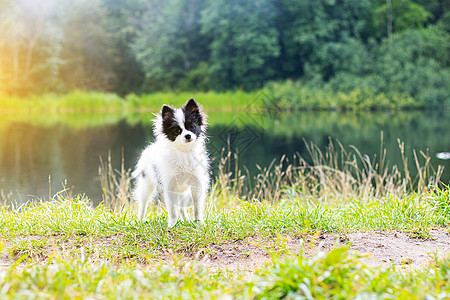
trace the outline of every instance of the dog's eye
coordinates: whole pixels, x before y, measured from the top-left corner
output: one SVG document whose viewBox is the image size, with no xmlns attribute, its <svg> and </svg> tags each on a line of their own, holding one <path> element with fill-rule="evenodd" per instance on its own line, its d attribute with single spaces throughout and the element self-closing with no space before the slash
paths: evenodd
<svg viewBox="0 0 450 300">
<path fill-rule="evenodd" d="M 177 128 L 176 130 L 176 134 L 179 134 L 177 135 L 181 134 L 182 130 L 181 128 Z"/>
</svg>

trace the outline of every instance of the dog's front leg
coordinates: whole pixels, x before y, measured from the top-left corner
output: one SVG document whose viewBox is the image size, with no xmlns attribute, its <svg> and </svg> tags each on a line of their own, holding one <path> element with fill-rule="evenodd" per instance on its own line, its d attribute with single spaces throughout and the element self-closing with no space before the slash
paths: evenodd
<svg viewBox="0 0 450 300">
<path fill-rule="evenodd" d="M 204 211 L 206 196 L 206 189 L 203 185 L 199 185 L 191 189 L 194 208 L 194 219 L 195 221 L 199 221 L 203 226 L 204 222 Z"/>
<path fill-rule="evenodd" d="M 177 223 L 178 219 L 176 201 L 177 201 L 177 197 L 176 193 L 169 191 L 165 191 L 164 194 L 164 202 L 166 203 L 167 213 L 168 214 L 167 225 L 170 229 L 171 228 Z"/>
<path fill-rule="evenodd" d="M 180 211 L 181 217 L 186 221 L 190 220 L 189 219 L 189 217 L 187 211 L 188 206 L 191 199 L 191 198 L 190 194 L 184 193 L 183 194 L 179 199 Z"/>
</svg>

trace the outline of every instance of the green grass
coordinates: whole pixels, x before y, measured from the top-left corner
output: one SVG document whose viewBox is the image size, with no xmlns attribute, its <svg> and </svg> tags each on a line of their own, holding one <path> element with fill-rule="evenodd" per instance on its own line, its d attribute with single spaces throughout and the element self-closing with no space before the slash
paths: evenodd
<svg viewBox="0 0 450 300">
<path fill-rule="evenodd" d="M 148 123 L 154 118 L 153 113 L 157 113 L 163 104 L 180 106 L 193 96 L 202 104 L 208 109 L 208 122 L 215 125 L 222 124 L 229 124 L 230 120 L 236 119 L 238 114 L 240 122 L 235 126 L 242 126 L 243 122 L 250 125 L 259 121 L 249 117 L 248 110 L 257 110 L 261 105 L 264 95 L 258 92 L 245 92 L 238 90 L 220 93 L 210 92 L 157 93 L 137 96 L 132 94 L 122 98 L 113 94 L 75 91 L 70 93 L 61 95 L 55 94 L 48 94 L 40 96 L 31 96 L 24 98 L 5 96 L 0 95 L 0 130 L 13 122 L 22 122 L 35 125 L 48 127 L 62 124 L 74 129 L 80 129 L 115 124 L 122 120 L 126 120 L 129 124 Z"/>
<path fill-rule="evenodd" d="M 139 95 L 131 94 L 123 98 L 113 94 L 97 92 L 89 92 L 75 91 L 65 94 L 54 94 L 34 95 L 22 98 L 12 96 L 0 95 L 1 112 L 12 113 L 16 113 L 20 112 L 27 113 L 60 113 L 83 112 L 98 112 L 102 113 L 109 112 L 133 112 L 146 111 L 144 112 L 159 110 L 163 104 L 180 106 L 193 97 L 197 99 L 211 110 L 231 111 L 241 108 L 256 108 L 261 105 L 263 97 L 259 91 L 255 92 L 246 92 L 239 90 L 234 91 L 220 92 L 163 92 Z"/>
<path fill-rule="evenodd" d="M 285 81 L 268 83 L 265 87 L 259 90 L 248 92 L 240 90 L 233 90 L 222 92 L 182 92 L 172 91 L 138 95 L 132 94 L 122 97 L 111 93 L 97 92 L 74 91 L 64 94 L 54 94 L 32 95 L 25 97 L 8 96 L 0 94 L 0 112 L 54 113 L 69 112 L 125 112 L 154 111 L 159 109 L 164 104 L 180 106 L 192 97 L 198 100 L 210 111 L 228 111 L 253 110 L 265 108 L 280 110 L 374 110 L 409 109 L 422 109 L 426 107 L 406 94 L 396 93 L 389 95 L 374 92 L 366 88 L 359 88 L 343 92 L 336 92 L 327 85 L 323 86 L 314 86 L 302 84 L 302 82 L 286 80 Z"/>
<path fill-rule="evenodd" d="M 393 268 L 368 267 L 361 262 L 358 255 L 349 251 L 347 247 L 340 247 L 325 253 L 320 252 L 311 257 L 302 254 L 296 255 L 289 253 L 279 254 L 271 252 L 272 262 L 256 270 L 254 275 L 249 276 L 239 272 L 218 271 L 212 272 L 200 262 L 194 259 L 189 262 L 181 260 L 179 256 L 172 255 L 173 263 L 156 262 L 148 267 L 129 262 L 117 266 L 107 262 L 93 262 L 90 257 L 82 252 L 67 259 L 55 254 L 44 264 L 29 264 L 24 268 L 17 268 L 17 263 L 0 273 L 0 299 L 67 299 L 89 297 L 95 299 L 216 299 L 220 298 L 255 299 L 379 299 L 445 299 L 450 297 L 450 259 L 436 260 L 425 269 L 416 271 L 397 270 Z"/>
<path fill-rule="evenodd" d="M 195 223 L 179 222 L 175 228 L 167 230 L 166 213 L 148 212 L 147 220 L 143 225 L 138 222 L 132 208 L 117 210 L 110 210 L 101 205 L 94 208 L 89 201 L 81 197 L 24 205 L 18 210 L 3 209 L 0 214 L 0 236 L 5 239 L 27 236 L 56 237 L 63 239 L 74 237 L 90 237 L 111 242 L 111 247 L 118 243 L 120 247 L 109 256 L 102 254 L 104 259 L 116 261 L 125 258 L 132 258 L 141 261 L 146 261 L 158 256 L 162 250 L 170 249 L 177 252 L 194 252 L 202 250 L 213 244 L 218 244 L 230 241 L 243 240 L 249 237 L 258 237 L 264 240 L 268 240 L 277 235 L 299 236 L 320 232 L 337 232 L 341 233 L 359 231 L 386 230 L 396 230 L 414 233 L 426 237 L 429 231 L 434 228 L 450 226 L 449 203 L 442 203 L 441 193 L 447 193 L 439 191 L 424 195 L 413 194 L 398 198 L 377 199 L 362 201 L 352 200 L 346 204 L 310 204 L 298 202 L 294 200 L 285 200 L 275 204 L 264 201 L 251 202 L 238 200 L 226 207 L 220 207 L 211 200 L 208 206 L 206 226 L 199 226 Z M 90 245 L 88 240 L 84 240 L 86 248 L 96 253 L 95 245 Z"/>
<path fill-rule="evenodd" d="M 118 95 L 96 92 L 90 92 L 75 91 L 65 94 L 56 94 L 34 95 L 24 98 L 10 96 L 0 95 L 0 103 L 2 108 L 2 112 L 67 112 L 81 111 L 86 112 L 99 111 L 104 112 L 119 111 L 124 108 L 125 102 Z"/>
<path fill-rule="evenodd" d="M 138 124 L 151 125 L 154 118 L 153 113 L 157 113 L 160 108 L 155 108 L 152 112 L 148 111 L 136 111 L 132 112 L 124 111 L 114 111 L 105 113 L 98 111 L 82 112 L 78 111 L 74 112 L 56 113 L 32 113 L 24 111 L 5 113 L 0 113 L 0 130 L 6 129 L 15 122 L 29 124 L 35 126 L 48 128 L 58 126 L 64 126 L 76 130 L 90 128 L 96 128 L 109 125 L 116 125 L 122 120 L 132 125 Z M 261 126 L 256 119 L 244 111 L 238 111 L 234 112 L 230 111 L 208 111 L 208 123 L 211 125 L 229 125 L 232 120 L 239 120 L 238 122 L 234 122 L 232 126 L 242 127 L 256 125 Z"/>
<path fill-rule="evenodd" d="M 137 222 L 134 206 L 124 206 L 113 209 L 100 205 L 94 208 L 89 200 L 81 196 L 71 197 L 61 192 L 53 201 L 30 203 L 14 208 L 3 206 L 0 212 L 0 249 L 3 259 L 9 260 L 9 266 L 0 271 L 0 299 L 62 299 L 92 297 L 96 299 L 213 299 L 226 296 L 241 299 L 274 299 L 299 297 L 303 299 L 395 298 L 400 299 L 444 299 L 450 296 L 450 259 L 437 259 L 426 268 L 417 271 L 365 266 L 356 254 L 343 247 L 312 256 L 303 254 L 296 255 L 290 252 L 285 243 L 288 237 L 306 238 L 325 232 L 345 233 L 358 231 L 393 230 L 407 232 L 416 237 L 428 237 L 429 229 L 450 228 L 450 207 L 448 189 L 435 188 L 423 193 L 412 193 L 399 197 L 391 196 L 386 198 L 314 203 L 297 198 L 286 198 L 273 204 L 268 201 L 244 201 L 237 198 L 228 198 L 227 203 L 218 199 L 208 199 L 206 226 L 180 221 L 172 230 L 167 228 L 167 214 L 163 211 L 149 209 L 145 223 Z M 239 241 L 247 242 L 249 238 L 261 241 L 257 246 L 265 249 L 272 257 L 271 264 L 259 267 L 252 276 L 242 272 L 212 271 L 194 257 L 214 251 L 212 246 Z"/>
<path fill-rule="evenodd" d="M 312 258 L 308 258 L 302 255 L 284 258 L 275 258 L 272 266 L 260 271 L 254 282 L 250 284 L 253 290 L 257 291 L 255 298 L 260 299 L 300 298 L 305 299 L 379 299 L 392 299 L 420 299 L 435 295 L 439 297 L 448 297 L 450 290 L 448 283 L 450 276 L 449 259 L 438 263 L 425 271 L 402 273 L 397 272 L 393 269 L 382 270 L 378 268 L 369 268 L 357 260 L 357 256 L 351 254 L 345 246 L 333 250 L 327 254 L 318 255 Z"/>
<path fill-rule="evenodd" d="M 132 94 L 125 97 L 125 100 L 129 109 L 147 110 L 148 109 L 159 109 L 164 104 L 180 106 L 192 97 L 198 100 L 204 106 L 212 110 L 234 110 L 240 108 L 244 108 L 248 107 L 253 108 L 257 108 L 261 103 L 263 97 L 259 91 L 253 92 L 246 92 L 239 90 L 234 91 L 220 92 L 162 92 L 140 95 L 139 96 Z"/>
</svg>

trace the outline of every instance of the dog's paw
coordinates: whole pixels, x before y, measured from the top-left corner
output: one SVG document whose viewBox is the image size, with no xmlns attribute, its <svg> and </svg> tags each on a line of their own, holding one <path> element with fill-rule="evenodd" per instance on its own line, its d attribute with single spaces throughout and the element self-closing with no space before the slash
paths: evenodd
<svg viewBox="0 0 450 300">
<path fill-rule="evenodd" d="M 176 219 L 169 219 L 168 222 L 168 228 L 170 229 L 174 227 L 177 223 L 178 220 Z"/>
</svg>

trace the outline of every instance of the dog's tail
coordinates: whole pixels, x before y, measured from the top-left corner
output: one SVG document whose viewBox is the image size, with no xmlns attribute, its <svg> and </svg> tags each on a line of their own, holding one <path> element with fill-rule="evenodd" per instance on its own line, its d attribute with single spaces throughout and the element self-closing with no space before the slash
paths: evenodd
<svg viewBox="0 0 450 300">
<path fill-rule="evenodd" d="M 136 167 L 136 168 L 131 174 L 134 179 L 135 179 L 140 175 L 144 175 L 145 178 L 145 174 L 143 166 L 142 168 L 139 164 Z"/>
</svg>

